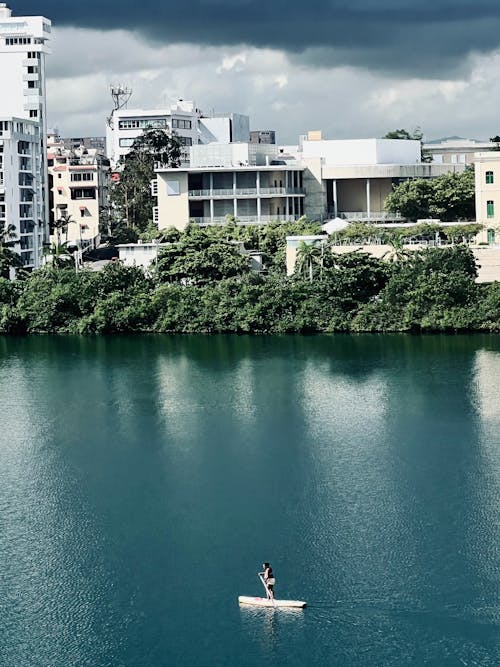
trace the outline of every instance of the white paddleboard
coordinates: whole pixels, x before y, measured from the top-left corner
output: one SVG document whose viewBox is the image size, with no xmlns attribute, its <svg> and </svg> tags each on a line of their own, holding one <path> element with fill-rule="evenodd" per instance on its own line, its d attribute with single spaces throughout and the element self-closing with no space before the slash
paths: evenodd
<svg viewBox="0 0 500 667">
<path fill-rule="evenodd" d="M 285 608 L 302 608 L 306 607 L 306 601 L 290 600 L 280 600 L 276 599 L 273 601 L 267 598 L 260 597 L 239 596 L 238 599 L 239 604 L 264 607 Z"/>
</svg>

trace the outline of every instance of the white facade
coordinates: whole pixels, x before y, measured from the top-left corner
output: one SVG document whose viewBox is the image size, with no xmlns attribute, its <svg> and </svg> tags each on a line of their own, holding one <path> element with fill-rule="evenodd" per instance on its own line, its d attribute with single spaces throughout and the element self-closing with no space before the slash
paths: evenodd
<svg viewBox="0 0 500 667">
<path fill-rule="evenodd" d="M 41 151 L 42 142 L 39 134 L 40 130 L 38 123 L 32 121 L 10 117 L 5 119 L 0 116 L 0 223 L 14 226 L 17 240 L 13 249 L 19 254 L 24 268 L 34 268 L 41 265 L 43 256 L 43 244 L 45 236 L 45 194 L 43 186 L 44 181 L 39 174 L 45 159 Z"/>
<path fill-rule="evenodd" d="M 136 109 L 122 109 L 114 112 L 111 121 L 111 125 L 107 129 L 107 146 L 108 156 L 114 165 L 128 153 L 135 139 L 141 135 L 146 128 L 163 129 L 176 134 L 185 148 L 183 154 L 187 162 L 190 147 L 199 144 L 206 144 L 214 142 L 227 143 L 234 141 L 248 141 L 249 131 L 249 120 L 247 116 L 236 114 L 206 116 L 190 101 L 179 100 L 176 104 L 169 108 L 152 110 Z"/>
<path fill-rule="evenodd" d="M 231 217 L 242 224 L 256 224 L 279 220 L 295 220 L 303 216 L 319 221 L 339 217 L 346 220 L 369 220 L 373 222 L 402 219 L 398 214 L 388 214 L 384 209 L 385 199 L 400 182 L 413 178 L 434 178 L 448 172 L 462 172 L 465 164 L 430 164 L 421 162 L 419 141 L 374 139 L 365 140 L 327 141 L 311 138 L 311 134 L 296 147 L 243 143 L 198 145 L 191 148 L 189 167 L 178 169 L 156 166 L 157 180 L 153 182 L 153 192 L 158 198 L 158 205 L 154 210 L 154 218 L 161 228 L 172 226 L 182 229 L 190 222 L 202 225 L 223 224 Z"/>
<path fill-rule="evenodd" d="M 72 150 L 65 148 L 62 140 L 53 135 L 49 135 L 48 156 L 48 164 L 50 187 L 50 221 L 54 222 L 65 216 L 72 220 L 58 241 L 62 242 L 70 241 L 79 243 L 84 241 L 95 242 L 99 235 L 99 224 L 101 212 L 106 209 L 108 200 L 109 172 L 109 160 L 94 149 L 79 148 Z M 57 240 L 54 236 L 51 241 L 56 242 Z"/>
<path fill-rule="evenodd" d="M 147 269 L 151 267 L 152 262 L 157 261 L 160 248 L 165 247 L 170 244 L 157 242 L 144 243 L 138 242 L 140 243 L 120 244 L 117 247 L 119 251 L 119 259 L 125 266 L 134 267 L 140 267 Z"/>
<path fill-rule="evenodd" d="M 10 183 L 10 187 L 4 187 L 3 198 L 7 224 L 13 224 L 20 239 L 16 247 L 21 254 L 24 265 L 29 268 L 40 266 L 42 259 L 42 246 L 40 239 L 46 237 L 48 217 L 48 198 L 46 154 L 45 147 L 46 125 L 45 57 L 49 52 L 47 45 L 51 31 L 51 22 L 42 16 L 28 17 L 12 16 L 11 10 L 4 3 L 0 3 L 0 116 L 3 126 L 3 134 L 0 138 L 0 146 L 3 150 L 3 169 L 1 177 L 5 183 Z M 31 226 L 32 232 L 26 231 Z M 26 185 L 30 180 L 30 188 Z M 8 153 L 11 159 L 6 159 Z"/>
<path fill-rule="evenodd" d="M 389 164 L 415 164 L 421 161 L 421 150 L 420 141 L 380 139 L 362 139 L 358 140 L 306 140 L 302 142 L 302 158 L 321 158 L 327 166 L 334 166 L 374 165 Z"/>
</svg>

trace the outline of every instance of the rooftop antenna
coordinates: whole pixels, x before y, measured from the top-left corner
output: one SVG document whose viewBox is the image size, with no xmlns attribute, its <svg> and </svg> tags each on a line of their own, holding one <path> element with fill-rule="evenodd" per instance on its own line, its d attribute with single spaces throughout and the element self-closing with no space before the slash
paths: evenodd
<svg viewBox="0 0 500 667">
<path fill-rule="evenodd" d="M 109 127 L 113 129 L 113 116 L 115 112 L 121 109 L 126 107 L 133 93 L 133 90 L 125 86 L 121 85 L 111 85 L 111 95 L 113 102 L 113 108 L 111 113 L 107 120 Z"/>
</svg>

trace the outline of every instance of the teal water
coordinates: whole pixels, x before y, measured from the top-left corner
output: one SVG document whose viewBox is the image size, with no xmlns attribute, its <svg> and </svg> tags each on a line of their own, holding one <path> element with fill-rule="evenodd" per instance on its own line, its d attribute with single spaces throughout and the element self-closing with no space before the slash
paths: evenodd
<svg viewBox="0 0 500 667">
<path fill-rule="evenodd" d="M 500 665 L 500 338 L 491 337 L 240 337 L 53 338 L 0 339 L 0 667 L 157 667 L 163 665 L 339 665 L 343 666 L 422 665 Z M 237 595 L 261 595 L 257 572 L 263 560 L 271 560 L 277 575 L 277 597 L 306 599 L 310 605 L 303 613 L 238 608 Z"/>
</svg>

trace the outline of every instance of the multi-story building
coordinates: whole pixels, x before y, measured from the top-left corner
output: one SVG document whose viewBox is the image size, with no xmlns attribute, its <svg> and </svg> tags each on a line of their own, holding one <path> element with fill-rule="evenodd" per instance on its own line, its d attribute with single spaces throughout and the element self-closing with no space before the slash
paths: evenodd
<svg viewBox="0 0 500 667">
<path fill-rule="evenodd" d="M 480 242 L 486 242 L 490 245 L 496 245 L 500 240 L 500 152 L 496 151 L 476 153 L 475 164 L 475 186 L 476 208 L 476 221 L 485 227 L 479 238 Z"/>
<path fill-rule="evenodd" d="M 93 149 L 104 155 L 106 154 L 106 139 L 103 135 L 98 137 L 81 137 L 61 138 L 65 148 L 72 150 L 79 148 Z"/>
<path fill-rule="evenodd" d="M 303 166 L 296 162 L 287 162 L 279 160 L 276 145 L 242 144 L 214 144 L 192 147 L 189 167 L 173 168 L 158 166 L 156 180 L 152 182 L 153 194 L 157 196 L 158 205 L 154 210 L 154 219 L 161 228 L 172 226 L 183 229 L 191 222 L 203 225 L 222 224 L 233 218 L 241 224 L 259 224 L 277 220 L 289 221 L 299 219 L 304 213 Z"/>
<path fill-rule="evenodd" d="M 423 145 L 424 152 L 430 156 L 434 164 L 459 164 L 472 165 L 475 161 L 475 156 L 477 152 L 484 152 L 497 149 L 495 143 L 468 139 L 458 137 L 454 137 L 428 142 Z"/>
<path fill-rule="evenodd" d="M 48 164 L 50 187 L 50 220 L 52 228 L 56 221 L 63 219 L 68 221 L 64 233 L 59 240 L 63 242 L 71 241 L 84 246 L 95 245 L 98 239 L 100 217 L 107 208 L 109 175 L 110 171 L 108 158 L 96 150 L 80 147 L 73 150 L 65 148 L 63 140 L 50 133 L 48 149 Z M 57 241 L 54 234 L 52 241 Z"/>
<path fill-rule="evenodd" d="M 258 130 L 250 132 L 250 143 L 265 144 L 276 144 L 276 134 L 274 130 Z"/>
<path fill-rule="evenodd" d="M 45 144 L 46 128 L 45 59 L 49 51 L 47 45 L 50 38 L 51 22 L 42 16 L 15 17 L 5 3 L 0 3 L 0 139 L 0 153 L 3 157 L 0 173 L 0 187 L 1 209 L 4 213 L 4 223 L 13 226 L 18 238 L 14 248 L 19 253 L 26 268 L 33 268 L 42 264 L 43 242 L 47 231 L 48 207 L 47 169 Z"/>
<path fill-rule="evenodd" d="M 158 205 L 153 214 L 160 227 L 175 226 L 182 229 L 191 221 L 198 224 L 222 224 L 230 215 L 243 224 L 256 224 L 276 220 L 293 220 L 304 215 L 313 220 L 341 217 L 347 220 L 366 220 L 377 222 L 401 218 L 384 212 L 384 201 L 395 185 L 409 178 L 432 178 L 451 171 L 461 172 L 466 168 L 463 164 L 435 165 L 421 162 L 420 141 L 372 139 L 358 140 L 324 141 L 319 132 L 302 139 L 299 146 L 282 148 L 272 144 L 218 144 L 192 146 L 190 154 L 190 166 L 179 169 L 157 166 L 157 180 L 153 182 L 153 191 L 158 197 Z"/>
<path fill-rule="evenodd" d="M 226 115 L 205 115 L 190 101 L 179 100 L 176 105 L 166 109 L 151 110 L 135 109 L 121 109 L 113 112 L 107 132 L 107 146 L 108 156 L 114 165 L 128 153 L 136 138 L 140 136 L 146 129 L 160 129 L 167 130 L 177 135 L 183 145 L 184 160 L 188 160 L 189 152 L 189 147 L 199 144 L 205 144 L 215 142 L 227 143 L 231 142 L 248 141 L 249 133 L 249 120 L 247 116 L 233 113 Z"/>
</svg>

